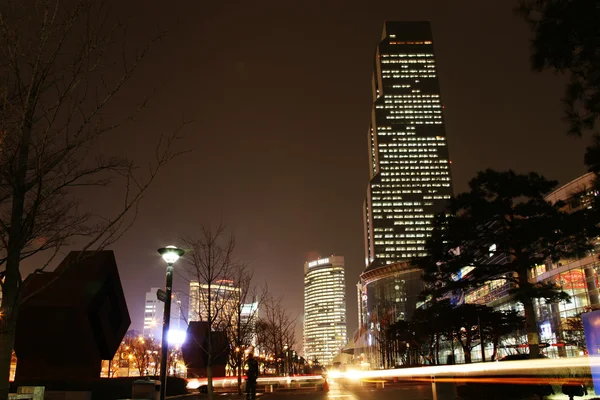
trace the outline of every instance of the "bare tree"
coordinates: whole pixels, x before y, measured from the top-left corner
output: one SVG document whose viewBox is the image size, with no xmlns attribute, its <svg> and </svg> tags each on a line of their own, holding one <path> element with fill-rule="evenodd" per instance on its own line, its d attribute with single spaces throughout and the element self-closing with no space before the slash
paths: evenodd
<svg viewBox="0 0 600 400">
<path fill-rule="evenodd" d="M 252 284 L 253 278 L 253 271 L 243 264 L 236 267 L 232 273 L 232 278 L 239 294 L 232 299 L 233 305 L 230 316 L 231 321 L 228 325 L 227 332 L 227 336 L 233 350 L 228 361 L 229 365 L 236 374 L 238 381 L 238 393 L 242 395 L 242 374 L 244 367 L 244 358 L 245 350 L 252 346 L 256 345 L 256 321 L 261 300 L 265 295 L 264 291 L 259 292 L 258 288 Z"/>
<path fill-rule="evenodd" d="M 213 360 L 217 349 L 213 349 L 213 331 L 227 331 L 232 323 L 232 309 L 238 301 L 239 292 L 232 284 L 232 276 L 237 266 L 234 258 L 235 241 L 234 237 L 226 234 L 226 228 L 222 223 L 215 228 L 205 225 L 201 226 L 197 237 L 187 238 L 183 240 L 189 253 L 184 260 L 190 279 L 198 282 L 199 288 L 197 296 L 190 296 L 190 309 L 195 310 L 197 314 L 196 318 L 208 324 L 206 346 L 201 345 L 207 357 L 207 382 L 209 399 L 213 399 Z"/>
<path fill-rule="evenodd" d="M 124 46 L 124 26 L 117 22 L 112 24 L 102 1 L 74 0 L 65 4 L 56 0 L 25 0 L 17 2 L 8 1 L 0 5 L 0 265 L 4 265 L 0 327 L 0 400 L 7 399 L 11 352 L 13 348 L 19 305 L 23 303 L 21 262 L 31 256 L 45 252 L 47 256 L 38 271 L 43 271 L 65 246 L 76 244 L 86 250 L 102 249 L 116 241 L 134 222 L 138 205 L 160 169 L 177 154 L 172 149 L 179 136 L 179 130 L 160 141 L 148 169 L 138 170 L 132 161 L 122 157 L 98 154 L 97 144 L 116 128 L 133 119 L 146 104 L 147 99 L 142 99 L 131 114 L 118 120 L 107 118 L 107 107 L 134 73 L 159 34 L 142 49 L 131 51 Z M 123 185 L 123 198 L 113 216 L 101 216 L 85 208 L 81 198 L 83 189 L 102 188 L 114 182 L 119 178 Z M 114 63 L 115 44 L 122 63 Z"/>
<path fill-rule="evenodd" d="M 145 338 L 141 336 L 137 337 L 128 334 L 124 339 L 121 346 L 122 350 L 126 353 L 129 359 L 129 364 L 134 363 L 136 369 L 138 370 L 139 376 L 152 375 L 156 375 L 160 364 L 160 343 L 151 338 Z"/>
<path fill-rule="evenodd" d="M 269 294 L 264 299 L 262 302 L 261 312 L 256 326 L 257 339 L 261 348 L 269 356 L 273 356 L 275 359 L 283 357 L 286 349 L 292 350 L 296 343 L 295 332 L 297 318 L 292 318 L 283 306 L 281 297 L 276 298 Z M 282 367 L 277 361 L 277 373 L 281 373 Z"/>
</svg>

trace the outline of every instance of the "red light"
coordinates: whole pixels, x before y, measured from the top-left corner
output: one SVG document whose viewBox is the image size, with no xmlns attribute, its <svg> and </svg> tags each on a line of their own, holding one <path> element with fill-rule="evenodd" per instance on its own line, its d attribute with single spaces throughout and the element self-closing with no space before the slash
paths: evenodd
<svg viewBox="0 0 600 400">
<path fill-rule="evenodd" d="M 449 163 L 452 164 L 452 161 L 450 159 Z"/>
</svg>

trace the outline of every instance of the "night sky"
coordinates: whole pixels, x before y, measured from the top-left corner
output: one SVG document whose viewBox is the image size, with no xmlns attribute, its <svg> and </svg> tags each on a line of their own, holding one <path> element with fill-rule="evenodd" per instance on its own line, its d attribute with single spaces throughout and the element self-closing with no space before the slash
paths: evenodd
<svg viewBox="0 0 600 400">
<path fill-rule="evenodd" d="M 567 137 L 560 102 L 564 78 L 531 72 L 529 60 L 529 32 L 524 22 L 511 11 L 516 0 L 406 1 L 194 1 L 144 2 L 136 0 L 114 4 L 114 11 L 133 17 L 128 46 L 143 45 L 158 25 L 169 32 L 153 49 L 139 71 L 118 98 L 117 109 L 125 110 L 152 90 L 156 91 L 146 112 L 119 132 L 110 145 L 137 156 L 151 151 L 159 134 L 175 129 L 182 117 L 193 121 L 183 145 L 195 151 L 173 161 L 161 175 L 142 204 L 136 225 L 114 247 L 132 319 L 132 328 L 142 329 L 144 293 L 151 287 L 163 287 L 165 265 L 155 250 L 165 245 L 180 243 L 179 236 L 192 234 L 201 223 L 215 224 L 222 218 L 237 238 L 237 256 L 255 268 L 257 283 L 267 282 L 273 294 L 283 294 L 291 316 L 298 316 L 298 347 L 301 351 L 301 318 L 303 298 L 303 263 L 309 256 L 345 255 L 349 338 L 357 326 L 356 282 L 364 264 L 362 206 L 368 180 L 367 133 L 372 103 L 370 88 L 374 52 L 385 20 L 431 20 L 451 158 L 455 194 L 466 189 L 468 180 L 481 168 L 535 170 L 564 183 L 586 171 L 582 162 L 586 140 Z M 175 289 L 187 291 L 184 279 L 175 275 Z M 107 199 L 102 202 L 110 209 L 114 205 Z"/>
</svg>

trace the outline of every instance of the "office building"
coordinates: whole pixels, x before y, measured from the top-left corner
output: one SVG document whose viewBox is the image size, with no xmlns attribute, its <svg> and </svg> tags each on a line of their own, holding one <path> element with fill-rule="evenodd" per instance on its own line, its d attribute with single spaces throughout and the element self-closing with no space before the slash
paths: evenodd
<svg viewBox="0 0 600 400">
<path fill-rule="evenodd" d="M 236 323 L 235 319 L 238 314 L 235 310 L 240 306 L 240 288 L 235 286 L 232 280 L 223 279 L 213 282 L 210 286 L 207 284 L 201 284 L 197 281 L 190 281 L 190 292 L 189 296 L 190 302 L 188 310 L 188 319 L 190 322 L 195 321 L 208 321 L 209 317 L 208 308 L 210 303 L 212 326 L 213 330 L 225 329 L 229 325 Z"/>
<path fill-rule="evenodd" d="M 367 347 L 376 346 L 377 338 L 389 324 L 401 319 L 408 319 L 414 310 L 421 290 L 420 272 L 411 266 L 411 260 L 425 255 L 425 243 L 431 232 L 435 214 L 443 210 L 452 195 L 450 164 L 443 115 L 443 104 L 441 98 L 430 22 L 388 22 L 384 23 L 382 38 L 376 50 L 372 83 L 373 104 L 368 135 L 369 167 L 370 179 L 363 207 L 364 217 L 365 269 L 358 284 L 359 330 L 355 337 Z M 373 367 L 381 366 L 381 360 L 372 357 L 366 361 Z"/>
<path fill-rule="evenodd" d="M 158 340 L 162 338 L 162 329 L 164 313 L 164 303 L 157 299 L 157 294 L 158 288 L 151 288 L 149 292 L 146 293 L 145 300 L 143 335 L 146 337 L 150 337 Z"/>
<path fill-rule="evenodd" d="M 368 134 L 370 180 L 364 205 L 366 267 L 372 267 L 410 260 L 424 255 L 424 245 L 431 229 L 435 213 L 441 211 L 452 194 L 449 158 L 443 116 L 443 111 L 434 53 L 432 33 L 429 22 L 385 22 L 382 39 L 377 48 L 372 83 L 373 106 Z"/>
<path fill-rule="evenodd" d="M 241 325 L 243 327 L 244 331 L 248 333 L 247 343 L 255 347 L 257 346 L 256 323 L 258 321 L 259 313 L 259 306 L 258 302 L 242 304 L 240 313 Z"/>
<path fill-rule="evenodd" d="M 304 357 L 310 361 L 316 360 L 322 365 L 329 365 L 335 356 L 347 343 L 346 320 L 346 306 L 344 256 L 331 256 L 326 258 L 305 262 L 304 267 Z"/>
</svg>

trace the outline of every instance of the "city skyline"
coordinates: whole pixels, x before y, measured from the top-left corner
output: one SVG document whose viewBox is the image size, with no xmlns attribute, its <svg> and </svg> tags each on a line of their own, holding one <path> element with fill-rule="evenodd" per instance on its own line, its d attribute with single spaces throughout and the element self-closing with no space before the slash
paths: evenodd
<svg viewBox="0 0 600 400">
<path fill-rule="evenodd" d="M 232 9 L 218 4 L 201 5 L 178 3 L 178 9 L 166 12 L 163 7 L 132 1 L 118 7 L 125 14 L 136 15 L 130 46 L 143 46 L 157 21 L 171 30 L 168 35 L 153 48 L 138 75 L 124 90 L 122 98 L 142 98 L 154 88 L 159 92 L 149 103 L 149 109 L 112 139 L 99 146 L 99 150 L 120 149 L 134 156 L 152 153 L 156 135 L 174 129 L 182 118 L 195 121 L 185 144 L 195 151 L 176 160 L 160 175 L 142 205 L 135 225 L 114 247 L 130 310 L 141 310 L 148 286 L 162 287 L 165 266 L 155 250 L 167 244 L 179 244 L 180 236 L 191 234 L 200 222 L 216 224 L 221 218 L 231 228 L 238 242 L 238 257 L 255 267 L 257 283 L 269 280 L 271 290 L 285 296 L 284 303 L 292 316 L 301 313 L 302 271 L 297 266 L 310 259 L 333 252 L 345 255 L 348 278 L 358 276 L 364 268 L 363 219 L 360 211 L 368 178 L 365 130 L 369 116 L 373 47 L 379 39 L 383 20 L 431 20 L 436 40 L 436 54 L 445 109 L 445 119 L 456 193 L 463 191 L 475 171 L 489 167 L 522 171 L 535 170 L 564 183 L 583 173 L 582 155 L 587 141 L 566 137 L 560 100 L 564 82 L 561 77 L 531 72 L 528 28 L 505 1 L 468 1 L 454 6 L 432 1 L 406 4 L 383 1 L 372 7 L 354 1 L 321 5 L 311 4 L 293 13 L 275 2 L 241 5 Z M 113 211 L 113 203 L 91 196 L 84 201 L 99 211 Z M 187 292 L 187 283 L 176 265 L 175 290 Z M 132 328 L 142 329 L 143 322 L 141 313 L 132 312 Z M 347 284 L 347 298 L 353 299 L 356 291 L 352 281 Z M 34 261 L 25 263 L 24 274 L 40 266 Z M 115 108 L 130 109 L 131 101 L 115 102 Z M 348 302 L 349 316 L 356 315 L 356 303 Z M 349 318 L 348 331 L 356 329 L 356 318 Z M 299 28 L 308 25 L 315 27 L 308 32 Z"/>
<path fill-rule="evenodd" d="M 255 398 L 257 390 L 279 399 L 307 389 L 312 397 L 393 397 L 401 391 L 435 397 L 442 393 L 475 399 L 488 392 L 503 397 L 561 392 L 568 397 L 600 394 L 600 380 L 590 382 L 586 359 L 599 354 L 600 288 L 600 121 L 598 69 L 600 8 L 588 0 L 465 0 L 455 4 L 437 0 L 415 2 L 338 0 L 297 4 L 273 1 L 224 3 L 175 0 L 168 4 L 87 0 L 39 2 L 35 0 L 0 5 L 0 41 L 6 60 L 0 67 L 4 78 L 0 125 L 4 211 L 0 226 L 4 247 L 0 325 L 0 400 L 28 391 L 39 397 L 56 391 L 117 399 L 145 391 L 162 400 L 181 395 L 211 398 L 218 394 Z M 488 386 L 492 364 L 502 366 L 504 378 Z M 467 371 L 462 382 L 444 382 L 456 372 Z M 540 374 L 560 377 L 550 382 L 534 381 Z"/>
</svg>

